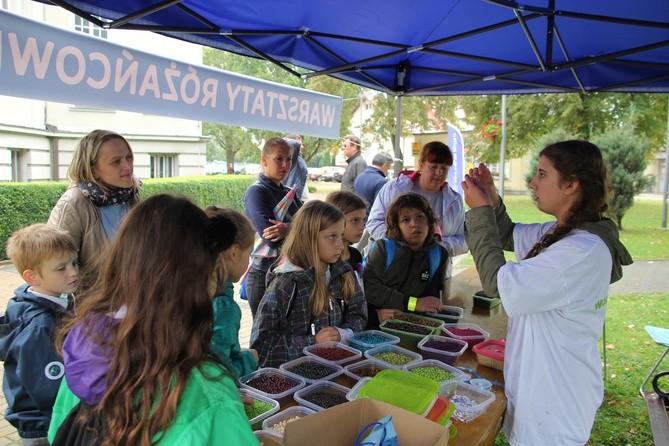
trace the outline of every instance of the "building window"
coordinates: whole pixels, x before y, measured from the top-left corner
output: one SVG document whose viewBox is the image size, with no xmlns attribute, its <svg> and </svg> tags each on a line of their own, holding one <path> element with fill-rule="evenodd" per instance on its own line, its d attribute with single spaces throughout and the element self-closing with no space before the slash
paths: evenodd
<svg viewBox="0 0 669 446">
<path fill-rule="evenodd" d="M 10 149 L 11 158 L 10 162 L 11 166 L 11 181 L 16 182 L 21 182 L 27 180 L 26 176 L 27 160 L 27 150 L 15 149 Z"/>
<path fill-rule="evenodd" d="M 172 177 L 176 176 L 176 155 L 151 155 L 150 160 L 151 178 L 159 178 Z"/>
<path fill-rule="evenodd" d="M 105 39 L 107 39 L 107 30 L 100 27 L 79 16 L 75 15 L 74 18 L 74 28 L 76 31 L 88 34 Z"/>
</svg>

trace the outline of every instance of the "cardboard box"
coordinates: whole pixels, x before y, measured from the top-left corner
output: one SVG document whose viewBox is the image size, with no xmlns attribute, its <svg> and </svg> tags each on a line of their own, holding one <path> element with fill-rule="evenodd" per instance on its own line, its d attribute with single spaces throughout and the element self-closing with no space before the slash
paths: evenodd
<svg viewBox="0 0 669 446">
<path fill-rule="evenodd" d="M 319 446 L 349 446 L 353 445 L 358 434 L 363 427 L 372 422 L 377 421 L 387 415 L 392 414 L 392 421 L 397 433 L 400 445 L 423 446 L 446 446 L 448 442 L 448 430 L 438 424 L 405 410 L 380 401 L 364 398 L 340 405 L 287 424 L 284 433 L 283 442 L 285 446 L 301 446 L 313 444 L 316 439 Z"/>
</svg>

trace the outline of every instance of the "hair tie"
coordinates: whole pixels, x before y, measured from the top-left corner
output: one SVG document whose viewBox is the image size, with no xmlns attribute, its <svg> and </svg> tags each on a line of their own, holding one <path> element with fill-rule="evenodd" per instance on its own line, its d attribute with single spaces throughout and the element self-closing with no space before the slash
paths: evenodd
<svg viewBox="0 0 669 446">
<path fill-rule="evenodd" d="M 235 241 L 237 233 L 237 228 L 232 219 L 225 215 L 217 215 L 209 219 L 209 222 L 205 230 L 205 241 L 211 252 L 215 253 L 219 253 L 228 249 Z"/>
</svg>

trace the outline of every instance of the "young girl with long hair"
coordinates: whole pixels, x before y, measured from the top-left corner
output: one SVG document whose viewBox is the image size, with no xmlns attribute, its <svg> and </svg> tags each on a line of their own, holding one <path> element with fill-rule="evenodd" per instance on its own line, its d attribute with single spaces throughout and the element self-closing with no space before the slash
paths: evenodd
<svg viewBox="0 0 669 446">
<path fill-rule="evenodd" d="M 370 251 L 363 273 L 365 292 L 368 303 L 369 320 L 368 327 L 373 328 L 399 311 L 439 312 L 442 305 L 441 294 L 443 289 L 448 260 L 448 251 L 435 240 L 434 233 L 437 220 L 430 204 L 423 196 L 413 193 L 406 193 L 396 197 L 388 208 L 386 237 L 376 241 Z M 388 261 L 390 254 L 392 262 Z"/>
<path fill-rule="evenodd" d="M 261 301 L 252 331 L 251 347 L 258 350 L 261 366 L 277 367 L 281 364 L 301 356 L 305 346 L 328 341 L 344 341 L 355 332 L 364 330 L 367 320 L 366 302 L 361 288 L 349 264 L 340 258 L 344 249 L 344 214 L 333 205 L 317 200 L 310 200 L 296 214 L 290 231 L 282 248 L 280 259 L 268 273 L 268 287 Z"/>
<path fill-rule="evenodd" d="M 290 189 L 282 183 L 290 170 L 292 162 L 293 150 L 287 141 L 282 138 L 269 138 L 262 149 L 261 164 L 262 171 L 259 175 L 259 179 L 246 190 L 244 201 L 244 213 L 251 221 L 260 241 L 259 246 L 253 251 L 251 264 L 245 280 L 246 294 L 254 319 L 257 314 L 257 309 L 266 287 L 266 274 L 272 263 L 277 259 L 279 249 L 282 245 L 288 233 L 293 216 L 302 204 L 299 196 L 295 192 L 292 199 L 288 199 Z M 283 218 L 279 219 L 277 215 L 277 207 L 283 200 L 285 205 Z"/>
<path fill-rule="evenodd" d="M 359 197 L 352 192 L 344 191 L 337 191 L 328 194 L 325 201 L 337 207 L 344 215 L 345 220 L 344 241 L 344 249 L 342 252 L 342 259 L 348 262 L 356 273 L 360 274 L 362 271 L 362 254 L 355 248 L 351 245 L 359 242 L 364 231 L 366 215 L 366 203 Z"/>
<path fill-rule="evenodd" d="M 509 444 L 545 444 L 582 445 L 587 443 L 597 410 L 603 399 L 603 378 L 598 343 L 604 322 L 609 284 L 622 277 L 622 266 L 633 261 L 619 239 L 615 222 L 603 216 L 607 209 L 608 177 L 607 168 L 598 147 L 586 141 L 573 140 L 552 144 L 540 151 L 537 172 L 530 184 L 538 209 L 555 217 L 555 221 L 541 224 L 514 224 L 495 188 L 491 172 L 482 164 L 471 170 L 462 183 L 466 202 L 471 208 L 466 214 L 466 239 L 471 250 L 487 296 L 500 297 L 509 317 L 504 366 L 505 390 L 507 401 L 504 428 Z M 503 250 L 515 250 L 517 262 L 505 261 Z"/>
<path fill-rule="evenodd" d="M 214 206 L 207 206 L 204 211 L 213 221 L 220 220 L 218 227 L 224 230 L 228 227 L 232 227 L 233 241 L 228 248 L 223 250 L 218 257 L 214 276 L 215 288 L 213 303 L 214 317 L 212 340 L 212 350 L 232 368 L 238 377 L 248 374 L 257 369 L 258 358 L 256 350 L 242 349 L 239 343 L 239 333 L 242 314 L 239 305 L 233 300 L 234 292 L 233 283 L 238 281 L 247 269 L 251 250 L 253 248 L 255 231 L 246 217 L 233 209 Z"/>
<path fill-rule="evenodd" d="M 211 350 L 213 316 L 211 284 L 217 257 L 234 242 L 233 228 L 224 222 L 209 219 L 203 211 L 187 199 L 157 194 L 141 202 L 128 214 L 100 267 L 97 281 L 86 290 L 76 316 L 63 329 L 67 334 L 61 347 L 66 371 L 66 383 L 61 386 L 54 409 L 49 435 L 52 444 L 63 444 L 78 436 L 78 444 L 120 445 L 258 444 L 250 428 L 233 375 Z"/>
</svg>

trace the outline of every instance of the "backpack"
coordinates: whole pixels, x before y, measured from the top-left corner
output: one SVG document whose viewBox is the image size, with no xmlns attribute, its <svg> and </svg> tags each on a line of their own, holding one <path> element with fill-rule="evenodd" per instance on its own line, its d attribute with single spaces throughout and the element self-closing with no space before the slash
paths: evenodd
<svg viewBox="0 0 669 446">
<path fill-rule="evenodd" d="M 441 262 L 441 252 L 440 245 L 436 244 L 430 248 L 428 252 L 429 262 L 429 280 L 431 281 L 435 274 Z M 397 250 L 397 244 L 395 240 L 387 237 L 383 237 L 386 248 L 386 266 L 385 271 L 388 271 Z M 369 250 L 363 260 L 363 266 L 367 263 L 368 256 L 377 241 L 373 240 L 370 245 Z"/>
</svg>

